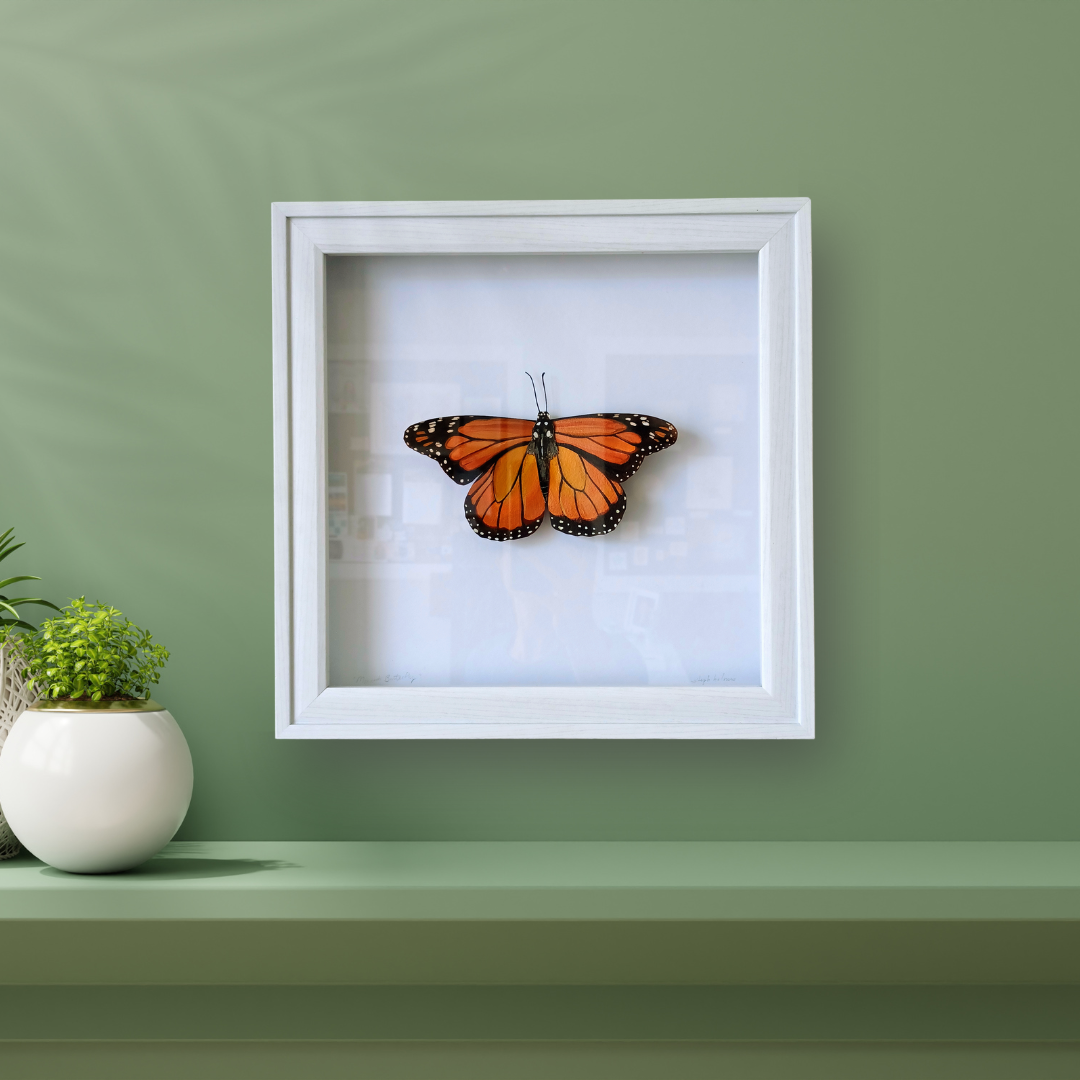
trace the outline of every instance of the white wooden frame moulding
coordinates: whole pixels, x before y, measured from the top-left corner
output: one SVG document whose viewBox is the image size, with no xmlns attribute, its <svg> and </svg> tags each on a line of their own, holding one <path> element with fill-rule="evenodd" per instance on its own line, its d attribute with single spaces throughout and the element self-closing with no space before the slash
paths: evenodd
<svg viewBox="0 0 1080 1080">
<path fill-rule="evenodd" d="M 278 738 L 700 738 L 812 738 L 814 733 L 814 671 L 811 426 L 811 274 L 810 201 L 802 198 L 754 199 L 399 203 L 395 202 L 279 203 L 272 207 L 275 491 L 276 733 Z M 761 473 L 762 687 L 328 687 L 327 630 L 325 256 L 342 254 L 529 253 L 596 253 L 752 252 L 758 255 Z"/>
</svg>

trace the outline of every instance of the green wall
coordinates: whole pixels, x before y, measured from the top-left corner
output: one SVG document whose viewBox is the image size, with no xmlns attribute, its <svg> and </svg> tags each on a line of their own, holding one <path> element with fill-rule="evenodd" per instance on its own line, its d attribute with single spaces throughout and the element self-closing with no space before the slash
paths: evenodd
<svg viewBox="0 0 1080 1080">
<path fill-rule="evenodd" d="M 154 631 L 175 655 L 159 691 L 189 736 L 197 767 L 196 795 L 183 838 L 1080 838 L 1076 654 L 1076 217 L 1079 6 L 1074 3 L 409 2 L 62 2 L 0 3 L 0 520 L 29 542 L 15 570 L 43 574 L 45 594 L 106 599 Z M 814 208 L 818 738 L 813 743 L 283 743 L 272 740 L 271 447 L 269 203 L 274 200 L 689 197 L 810 195 Z"/>
</svg>

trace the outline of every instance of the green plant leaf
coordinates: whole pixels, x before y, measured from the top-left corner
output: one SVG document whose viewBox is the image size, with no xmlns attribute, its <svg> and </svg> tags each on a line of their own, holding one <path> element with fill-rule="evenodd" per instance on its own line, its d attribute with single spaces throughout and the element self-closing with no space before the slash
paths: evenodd
<svg viewBox="0 0 1080 1080">
<path fill-rule="evenodd" d="M 24 543 L 14 544 L 7 540 L 13 532 L 13 528 L 6 531 L 0 538 L 0 562 L 15 551 L 24 546 Z"/>
<path fill-rule="evenodd" d="M 30 575 L 21 575 L 0 581 L 0 589 L 4 588 L 12 584 L 20 581 L 35 580 L 41 580 L 41 577 Z"/>
</svg>

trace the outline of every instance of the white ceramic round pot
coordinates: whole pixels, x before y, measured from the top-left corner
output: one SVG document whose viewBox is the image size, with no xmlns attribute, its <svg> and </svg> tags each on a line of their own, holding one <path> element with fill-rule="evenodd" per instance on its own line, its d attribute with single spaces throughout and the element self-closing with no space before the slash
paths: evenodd
<svg viewBox="0 0 1080 1080">
<path fill-rule="evenodd" d="M 72 702 L 43 700 L 30 707 L 15 721 L 0 755 L 0 803 L 13 832 L 31 853 L 58 869 L 76 873 L 104 873 L 129 869 L 147 860 L 173 837 L 187 813 L 193 786 L 192 760 L 186 740 L 169 712 L 148 698 L 142 701 Z"/>
</svg>

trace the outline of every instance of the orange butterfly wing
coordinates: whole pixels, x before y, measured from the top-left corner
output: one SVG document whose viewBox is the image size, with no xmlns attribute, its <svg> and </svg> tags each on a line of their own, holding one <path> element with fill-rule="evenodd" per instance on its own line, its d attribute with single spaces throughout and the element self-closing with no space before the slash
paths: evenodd
<svg viewBox="0 0 1080 1080">
<path fill-rule="evenodd" d="M 642 414 L 592 414 L 559 419 L 554 422 L 558 455 L 549 465 L 548 505 L 553 527 L 570 535 L 601 535 L 615 530 L 625 513 L 626 497 L 621 483 L 636 472 L 646 456 L 672 445 L 677 440 L 677 429 L 665 420 Z"/>
<path fill-rule="evenodd" d="M 586 536 L 600 535 L 613 531 L 619 524 L 625 511 L 626 497 L 620 482 L 608 476 L 589 459 L 575 450 L 560 446 L 556 457 L 550 461 L 547 506 L 551 516 L 551 524 L 557 530 L 571 535 Z"/>
<path fill-rule="evenodd" d="M 545 513 L 545 500 L 535 456 L 528 454 L 528 445 L 521 445 L 501 453 L 472 486 L 465 500 L 465 516 L 471 528 L 481 537 L 497 541 L 517 539 L 530 535 L 538 529 Z"/>
<path fill-rule="evenodd" d="M 596 465 L 611 479 L 624 481 L 637 471 L 645 457 L 674 444 L 678 436 L 676 428 L 665 420 L 642 414 L 606 414 L 599 413 L 554 420 L 557 445 L 590 456 Z"/>
<path fill-rule="evenodd" d="M 520 419 L 484 416 L 463 415 L 432 419 L 408 426 L 404 434 L 404 441 L 410 448 L 437 461 L 449 477 L 458 484 L 472 483 L 498 455 L 528 442 L 532 434 L 534 422 Z"/>
</svg>

